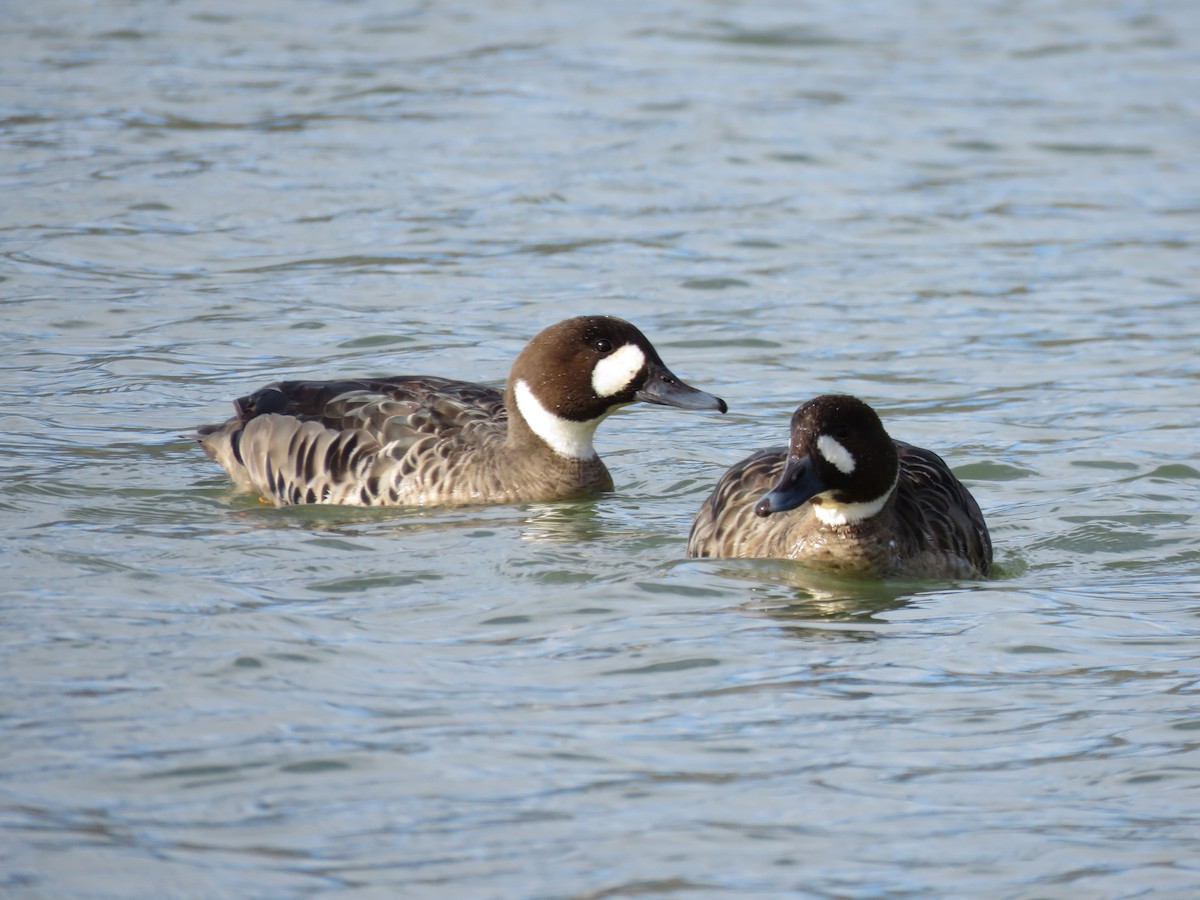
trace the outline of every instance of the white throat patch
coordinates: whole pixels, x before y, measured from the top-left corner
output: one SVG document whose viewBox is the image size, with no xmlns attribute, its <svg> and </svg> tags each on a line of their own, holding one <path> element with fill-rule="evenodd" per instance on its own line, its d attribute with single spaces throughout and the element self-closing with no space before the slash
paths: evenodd
<svg viewBox="0 0 1200 900">
<path fill-rule="evenodd" d="M 593 371 L 592 385 L 596 395 L 601 398 L 611 397 L 626 389 L 633 379 L 641 370 L 645 364 L 645 355 L 637 345 L 631 343 L 624 345 L 597 363 Z"/>
<path fill-rule="evenodd" d="M 823 506 L 813 503 L 813 512 L 820 521 L 828 526 L 853 525 L 864 521 L 879 513 L 892 495 L 898 483 L 899 474 L 897 478 L 882 496 L 874 500 L 860 503 L 840 504 L 826 499 Z"/>
<path fill-rule="evenodd" d="M 817 451 L 843 474 L 848 475 L 852 474 L 856 467 L 856 461 L 854 457 L 846 447 L 830 435 L 822 434 L 817 441 Z"/>
<path fill-rule="evenodd" d="M 513 390 L 519 412 L 534 432 L 556 453 L 569 459 L 589 459 L 596 456 L 593 444 L 593 434 L 604 416 L 585 422 L 575 422 L 558 416 L 544 407 L 524 380 L 518 380 Z"/>
</svg>

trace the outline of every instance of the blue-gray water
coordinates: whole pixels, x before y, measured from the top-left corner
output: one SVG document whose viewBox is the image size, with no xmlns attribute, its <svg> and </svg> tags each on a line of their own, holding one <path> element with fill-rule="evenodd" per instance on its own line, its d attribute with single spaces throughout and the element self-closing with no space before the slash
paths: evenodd
<svg viewBox="0 0 1200 900">
<path fill-rule="evenodd" d="M 1190 896 L 1200 891 L 1200 247 L 1200 7 L 1193 2 L 672 2 L 608 3 L 162 2 L 9 2 L 0 16 L 0 272 L 3 303 L 0 531 L 0 891 L 15 897 L 431 896 L 509 898 L 875 896 L 1099 897 Z M 618 314 L 639 324 L 680 376 L 729 400 L 727 417 L 635 406 L 606 421 L 597 438 L 619 488 L 597 502 L 445 512 L 273 510 L 237 493 L 183 432 L 229 414 L 229 399 L 277 377 L 429 372 L 497 382 L 524 341 L 545 324 L 582 311 Z M 683 546 L 693 513 L 722 470 L 754 448 L 781 442 L 795 404 L 825 390 L 853 391 L 877 406 L 894 435 L 941 451 L 969 484 L 991 521 L 1000 571 L 989 583 L 872 585 L 815 578 L 783 563 L 686 561 Z"/>
</svg>

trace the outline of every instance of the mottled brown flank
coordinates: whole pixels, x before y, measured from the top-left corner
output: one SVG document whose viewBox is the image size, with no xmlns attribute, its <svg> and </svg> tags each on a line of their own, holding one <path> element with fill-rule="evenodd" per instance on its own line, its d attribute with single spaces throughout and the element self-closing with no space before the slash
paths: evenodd
<svg viewBox="0 0 1200 900">
<path fill-rule="evenodd" d="M 255 398 L 270 390 L 274 412 L 256 415 L 245 422 L 237 418 L 205 430 L 203 446 L 243 487 L 257 491 L 277 505 L 308 503 L 363 505 L 455 505 L 488 502 L 533 502 L 611 490 L 611 477 L 600 459 L 576 461 L 557 456 L 537 440 L 509 442 L 508 413 L 500 392 L 475 384 L 430 377 L 402 377 L 360 381 L 279 383 L 239 401 L 242 409 L 255 410 Z"/>
<path fill-rule="evenodd" d="M 992 546 L 984 519 L 974 499 L 936 453 L 895 440 L 900 459 L 900 477 L 893 497 L 880 513 L 856 525 L 830 526 L 817 519 L 809 502 L 796 509 L 764 518 L 755 515 L 753 505 L 775 484 L 787 457 L 787 448 L 779 447 L 757 452 L 728 470 L 700 509 L 689 535 L 688 555 L 694 557 L 758 557 L 792 559 L 829 571 L 870 576 L 951 577 L 968 578 L 986 576 L 992 563 Z"/>
</svg>

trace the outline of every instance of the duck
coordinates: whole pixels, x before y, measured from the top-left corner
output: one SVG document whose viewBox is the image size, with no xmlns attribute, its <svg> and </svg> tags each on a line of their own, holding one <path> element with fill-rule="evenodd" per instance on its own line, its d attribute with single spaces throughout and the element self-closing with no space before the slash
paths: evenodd
<svg viewBox="0 0 1200 900">
<path fill-rule="evenodd" d="M 688 385 L 671 373 L 650 341 L 633 324 L 613 316 L 591 315 L 567 319 L 539 331 L 516 358 L 503 391 L 481 384 L 435 376 L 411 376 L 274 382 L 234 401 L 234 416 L 223 423 L 199 426 L 195 436 L 208 456 L 220 464 L 240 488 L 258 493 L 264 502 L 278 506 L 306 504 L 419 507 L 533 503 L 591 496 L 613 490 L 613 479 L 596 452 L 592 438 L 599 424 L 614 411 L 637 401 L 691 410 L 728 410 L 724 400 Z"/>
<path fill-rule="evenodd" d="M 812 569 L 851 576 L 971 579 L 987 577 L 994 554 L 989 530 L 977 502 L 937 453 L 890 437 L 875 410 L 856 396 L 825 394 L 801 404 L 791 418 L 789 444 L 756 451 L 726 471 L 696 515 L 687 542 L 688 557 L 759 557 L 794 560 Z"/>
</svg>

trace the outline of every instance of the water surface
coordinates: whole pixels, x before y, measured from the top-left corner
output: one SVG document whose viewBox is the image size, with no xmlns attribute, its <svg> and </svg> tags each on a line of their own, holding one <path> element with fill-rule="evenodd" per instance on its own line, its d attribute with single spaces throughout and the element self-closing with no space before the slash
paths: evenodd
<svg viewBox="0 0 1200 900">
<path fill-rule="evenodd" d="M 1200 889 L 1199 460 L 1200 9 L 1193 4 L 709 3 L 497 4 L 46 2 L 11 7 L 0 24 L 0 365 L 4 370 L 0 734 L 0 886 L 12 896 L 1039 896 L 1189 895 Z M 425 372 L 498 382 L 525 341 L 546 323 L 592 311 L 635 320 L 681 377 L 730 401 L 727 417 L 635 406 L 606 421 L 597 438 L 618 490 L 593 502 L 450 511 L 274 510 L 236 492 L 184 433 L 228 414 L 228 400 L 275 378 Z M 940 451 L 971 487 L 991 522 L 999 573 L 990 582 L 873 584 L 821 578 L 780 562 L 685 560 L 690 519 L 721 471 L 754 448 L 782 442 L 793 407 L 827 390 L 856 392 L 877 407 L 894 435 Z"/>
</svg>

